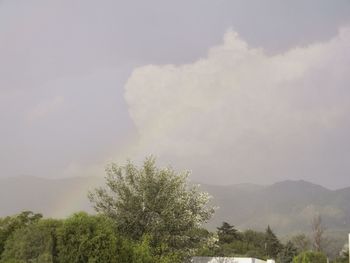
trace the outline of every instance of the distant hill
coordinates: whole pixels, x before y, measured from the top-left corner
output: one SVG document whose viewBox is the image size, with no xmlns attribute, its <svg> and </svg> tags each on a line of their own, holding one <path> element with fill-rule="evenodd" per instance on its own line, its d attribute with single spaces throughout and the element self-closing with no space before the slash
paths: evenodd
<svg viewBox="0 0 350 263">
<path fill-rule="evenodd" d="M 337 233 L 342 233 L 350 231 L 350 187 L 338 190 L 332 190 L 304 181 L 284 181 L 266 186 L 250 184 L 242 184 L 226 186 L 208 185 L 202 184 L 201 188 L 213 196 L 213 204 L 218 207 L 214 217 L 207 226 L 212 229 L 221 224 L 222 221 L 226 221 L 241 229 L 251 228 L 263 231 L 269 223 L 275 232 L 283 235 L 306 231 L 310 231 L 310 222 L 313 216 L 319 213 L 321 215 L 328 232 Z M 87 191 L 104 184 L 104 178 L 88 177 L 57 179 L 47 179 L 25 176 L 7 179 L 0 179 L 0 217 L 17 213 L 23 210 L 29 210 L 40 212 L 49 217 L 65 217 L 77 211 L 83 210 L 93 212 L 87 197 Z"/>
<path fill-rule="evenodd" d="M 214 198 L 213 203 L 219 207 L 214 218 L 210 224 L 212 227 L 218 225 L 221 221 L 225 220 L 233 224 L 242 229 L 249 228 L 264 229 L 269 223 L 276 232 L 283 234 L 308 231 L 310 230 L 310 222 L 315 215 L 320 214 L 325 225 L 329 231 L 348 231 L 350 228 L 350 188 L 333 191 L 317 185 L 304 181 L 284 181 L 268 186 L 261 186 L 241 187 L 240 185 L 222 186 L 202 185 L 202 188 L 212 194 Z"/>
</svg>

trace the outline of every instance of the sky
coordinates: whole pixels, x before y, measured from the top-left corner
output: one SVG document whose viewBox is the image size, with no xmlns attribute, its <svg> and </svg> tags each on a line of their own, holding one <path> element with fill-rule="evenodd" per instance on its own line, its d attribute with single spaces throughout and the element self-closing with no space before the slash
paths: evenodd
<svg viewBox="0 0 350 263">
<path fill-rule="evenodd" d="M 288 179 L 296 180 L 303 179 L 334 188 L 350 186 L 350 88 L 350 50 L 350 0 L 308 0 L 283 1 L 275 0 L 177 0 L 124 1 L 110 0 L 0 0 L 0 178 L 28 175 L 51 178 L 79 176 L 103 176 L 106 163 L 113 161 L 124 163 L 128 158 L 137 162 L 152 154 L 157 157 L 161 165 L 172 165 L 175 169 L 192 171 L 192 181 L 216 184 L 233 184 L 246 182 L 266 184 Z"/>
</svg>

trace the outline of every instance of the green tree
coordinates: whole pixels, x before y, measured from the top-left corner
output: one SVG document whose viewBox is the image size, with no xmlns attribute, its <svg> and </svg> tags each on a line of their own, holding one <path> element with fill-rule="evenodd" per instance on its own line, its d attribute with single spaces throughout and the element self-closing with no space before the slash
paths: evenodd
<svg viewBox="0 0 350 263">
<path fill-rule="evenodd" d="M 208 194 L 199 191 L 197 187 L 190 187 L 187 181 L 189 172 L 176 173 L 172 168 L 164 168 L 160 169 L 156 167 L 155 159 L 151 157 L 145 160 L 143 166 L 139 167 L 129 161 L 126 165 L 122 166 L 115 164 L 111 164 L 107 169 L 106 183 L 107 187 L 97 189 L 93 192 L 89 192 L 89 198 L 94 204 L 95 210 L 114 219 L 120 232 L 135 240 L 140 240 L 145 234 L 151 237 L 151 245 L 155 247 L 161 244 L 165 244 L 169 251 L 180 251 L 189 254 L 196 245 L 196 240 L 191 237 L 192 231 L 197 228 L 210 219 L 214 211 L 208 204 L 209 200 Z"/>
<path fill-rule="evenodd" d="M 233 226 L 226 222 L 223 222 L 221 226 L 217 228 L 217 232 L 220 244 L 221 243 L 231 243 L 236 240 L 240 238 L 238 231 Z"/>
<path fill-rule="evenodd" d="M 266 254 L 268 257 L 276 259 L 278 254 L 281 250 L 283 246 L 282 245 L 279 240 L 270 227 L 271 226 L 268 226 L 265 232 L 265 244 Z"/>
<path fill-rule="evenodd" d="M 214 241 L 204 246 L 200 249 L 196 255 L 201 256 L 209 256 L 216 257 L 214 256 L 229 257 L 241 256 L 248 257 L 252 257 L 257 258 L 266 259 L 265 243 L 266 237 L 265 233 L 252 230 L 247 230 L 243 232 L 238 232 L 239 236 L 231 242 L 227 243 L 219 242 L 219 239 L 212 235 L 211 241 Z M 217 240 L 216 243 L 214 240 Z M 216 232 L 216 236 L 218 236 Z"/>
<path fill-rule="evenodd" d="M 296 248 L 291 241 L 288 241 L 286 245 L 283 248 L 278 255 L 278 261 L 281 263 L 291 263 L 293 259 L 298 253 Z"/>
<path fill-rule="evenodd" d="M 170 253 L 166 255 L 161 255 L 161 253 L 156 253 L 155 249 L 150 246 L 150 239 L 148 235 L 144 236 L 141 242 L 134 244 L 133 249 L 132 258 L 130 262 L 133 263 L 183 263 L 182 256 L 176 253 Z M 159 245 L 157 249 L 164 249 L 165 244 L 159 244 Z"/>
<path fill-rule="evenodd" d="M 0 218 L 0 257 L 2 253 L 3 253 L 6 241 L 16 230 L 27 226 L 38 221 L 42 218 L 42 214 L 34 213 L 30 211 L 24 211 L 17 215 L 11 216 L 9 216 L 4 218 Z"/>
<path fill-rule="evenodd" d="M 6 242 L 4 251 L 0 262 L 9 262 L 13 261 L 39 263 L 53 263 L 57 262 L 57 238 L 56 231 L 61 222 L 57 220 L 45 219 L 31 224 L 25 227 L 20 228 L 16 230 Z"/>
<path fill-rule="evenodd" d="M 150 238 L 144 235 L 139 242 L 132 241 L 120 235 L 117 230 L 115 222 L 111 219 L 103 215 L 91 216 L 81 211 L 67 219 L 58 230 L 58 261 L 61 263 L 105 263 L 103 262 L 113 263 L 175 263 L 179 262 L 174 254 L 169 253 L 166 255 L 157 255 L 155 248 L 150 246 Z M 158 249 L 164 246 L 160 243 Z"/>
<path fill-rule="evenodd" d="M 297 256 L 293 258 L 293 263 L 327 263 L 327 258 L 324 254 L 320 252 L 306 251 L 307 252 L 303 252 Z"/>
<path fill-rule="evenodd" d="M 108 262 L 112 263 L 127 262 L 132 262 L 131 258 L 133 249 L 132 244 L 125 241 L 117 234 L 114 222 L 105 216 L 91 216 L 83 212 L 75 214 L 66 220 L 58 230 L 58 248 L 59 252 L 58 256 L 59 262 L 82 263 L 89 262 Z"/>
<path fill-rule="evenodd" d="M 264 245 L 265 239 L 265 233 L 256 231 L 254 230 L 248 229 L 243 232 L 242 235 L 243 240 L 246 242 L 247 247 L 248 247 L 252 245 L 260 248 L 263 250 L 265 249 Z"/>
</svg>

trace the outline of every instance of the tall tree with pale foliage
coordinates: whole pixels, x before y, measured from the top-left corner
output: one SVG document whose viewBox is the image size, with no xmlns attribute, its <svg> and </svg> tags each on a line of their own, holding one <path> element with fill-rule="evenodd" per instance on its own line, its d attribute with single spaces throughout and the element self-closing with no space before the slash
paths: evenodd
<svg viewBox="0 0 350 263">
<path fill-rule="evenodd" d="M 97 212 L 103 213 L 114 219 L 120 232 L 136 240 L 140 240 L 145 235 L 150 236 L 154 245 L 160 244 L 164 244 L 167 249 L 171 251 L 184 251 L 195 247 L 196 239 L 191 236 L 193 231 L 209 220 L 214 212 L 213 208 L 209 204 L 209 194 L 199 191 L 198 186 L 190 186 L 187 180 L 190 172 L 182 172 L 178 173 L 171 168 L 157 168 L 154 157 L 148 157 L 140 167 L 129 161 L 123 166 L 112 164 L 107 168 L 106 187 L 99 188 L 94 191 L 89 193 L 89 197 L 92 202 Z"/>
<path fill-rule="evenodd" d="M 314 216 L 311 222 L 312 234 L 312 244 L 315 251 L 320 252 L 321 252 L 323 248 L 322 246 L 325 240 L 324 235 L 325 228 L 324 227 L 322 223 L 322 219 L 320 215 L 315 215 L 317 216 Z"/>
</svg>

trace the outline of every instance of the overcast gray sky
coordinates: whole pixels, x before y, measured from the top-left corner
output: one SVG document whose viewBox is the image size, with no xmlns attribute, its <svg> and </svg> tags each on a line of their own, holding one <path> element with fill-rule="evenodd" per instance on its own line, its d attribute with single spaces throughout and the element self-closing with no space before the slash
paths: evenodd
<svg viewBox="0 0 350 263">
<path fill-rule="evenodd" d="M 145 1 L 87 0 L 0 0 L 0 177 L 31 175 L 43 177 L 59 177 L 93 175 L 103 175 L 103 165 L 110 160 L 141 159 L 146 155 L 155 154 L 162 163 L 193 171 L 193 179 L 201 182 L 225 184 L 246 182 L 269 183 L 286 179 L 305 179 L 331 187 L 350 186 L 350 102 L 349 78 L 350 58 L 350 0 L 298 0 L 290 1 L 268 0 L 180 0 L 176 1 L 156 0 Z"/>
</svg>

